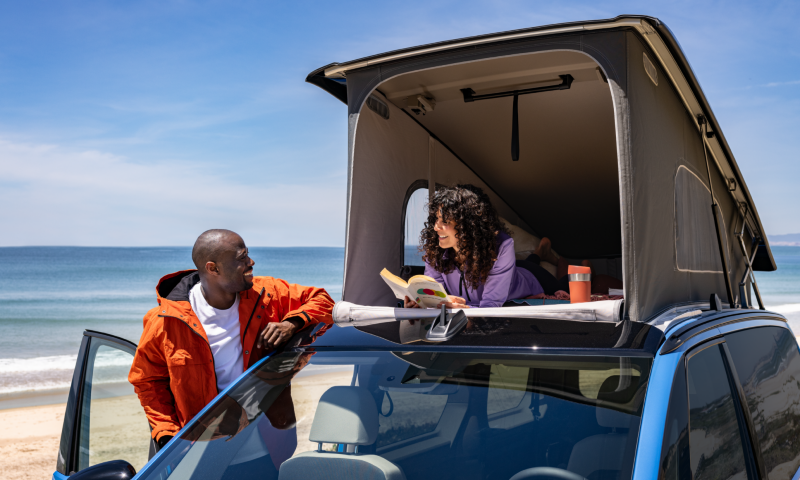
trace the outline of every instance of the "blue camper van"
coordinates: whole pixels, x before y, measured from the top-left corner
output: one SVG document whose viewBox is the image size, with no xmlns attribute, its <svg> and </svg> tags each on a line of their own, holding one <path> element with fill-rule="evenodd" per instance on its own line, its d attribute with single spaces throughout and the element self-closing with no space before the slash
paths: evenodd
<svg viewBox="0 0 800 480">
<path fill-rule="evenodd" d="M 324 66 L 306 78 L 348 106 L 347 215 L 343 300 L 334 308 L 334 323 L 299 332 L 289 343 L 242 374 L 158 452 L 131 388 L 103 383 L 104 357 L 130 363 L 137 345 L 93 330 L 84 334 L 68 402 L 54 479 L 293 479 L 492 480 L 797 479 L 800 472 L 800 350 L 784 316 L 764 310 L 753 272 L 777 269 L 755 205 L 717 121 L 676 39 L 663 22 L 651 17 L 623 16 L 612 19 L 553 25 L 437 43 Z M 593 273 L 617 278 L 624 288 L 599 301 L 571 304 L 520 301 L 501 308 L 454 311 L 398 308 L 396 297 L 377 275 L 384 267 L 405 278 L 420 272 L 422 263 L 414 246 L 420 230 L 420 208 L 437 186 L 471 182 L 486 191 L 514 236 L 519 256 L 546 235 L 564 259 L 592 259 Z"/>
</svg>

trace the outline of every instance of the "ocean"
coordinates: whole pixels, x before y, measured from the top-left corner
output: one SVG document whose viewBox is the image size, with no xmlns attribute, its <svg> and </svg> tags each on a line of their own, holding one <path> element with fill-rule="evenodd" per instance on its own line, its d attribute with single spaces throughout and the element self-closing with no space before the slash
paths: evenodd
<svg viewBox="0 0 800 480">
<path fill-rule="evenodd" d="M 138 343 L 142 330 L 142 319 L 147 310 L 157 306 L 155 288 L 161 276 L 177 271 L 193 268 L 190 247 L 139 248 L 66 247 L 0 247 L 0 408 L 20 405 L 19 401 L 2 400 L 51 391 L 62 391 L 69 386 L 83 331 L 89 329 L 116 335 Z M 255 274 L 282 278 L 292 283 L 324 287 L 336 301 L 341 298 L 344 249 L 323 247 L 261 248 L 250 248 Z"/>
<path fill-rule="evenodd" d="M 83 330 L 92 329 L 123 337 L 137 343 L 142 330 L 142 318 L 145 312 L 156 305 L 155 286 L 161 276 L 180 270 L 193 268 L 188 248 L 18 247 L 0 248 L 0 408 L 20 405 L 20 401 L 10 402 L 3 399 L 26 397 L 28 402 L 37 393 L 60 391 L 58 398 L 69 385 Z M 279 277 L 293 283 L 323 287 L 338 301 L 341 297 L 341 290 L 344 250 L 340 248 L 310 247 L 284 248 L 250 248 L 251 256 L 255 262 L 255 274 Z M 787 316 L 794 331 L 800 333 L 800 247 L 772 247 L 779 268 L 777 272 L 756 274 L 766 306 Z"/>
</svg>

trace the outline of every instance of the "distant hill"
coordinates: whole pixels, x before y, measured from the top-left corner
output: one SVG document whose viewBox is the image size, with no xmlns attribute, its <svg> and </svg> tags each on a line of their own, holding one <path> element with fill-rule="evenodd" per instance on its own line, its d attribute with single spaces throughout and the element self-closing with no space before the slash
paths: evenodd
<svg viewBox="0 0 800 480">
<path fill-rule="evenodd" d="M 768 235 L 769 241 L 771 246 L 800 246 L 800 233 L 793 233 L 795 234 L 772 235 Z"/>
</svg>

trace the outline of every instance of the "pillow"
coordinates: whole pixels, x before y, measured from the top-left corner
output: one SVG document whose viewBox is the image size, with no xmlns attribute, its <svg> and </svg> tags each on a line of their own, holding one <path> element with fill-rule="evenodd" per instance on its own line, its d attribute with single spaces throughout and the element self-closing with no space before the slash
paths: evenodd
<svg viewBox="0 0 800 480">
<path fill-rule="evenodd" d="M 528 251 L 534 251 L 538 246 L 540 242 L 539 238 L 529 233 L 520 227 L 514 225 L 500 216 L 500 220 L 509 232 L 514 242 L 515 248 L 515 252 Z"/>
<path fill-rule="evenodd" d="M 516 260 L 524 260 L 539 247 L 540 239 L 521 228 L 512 224 L 500 216 L 500 220 L 509 232 L 514 242 Z M 551 263 L 542 261 L 541 266 L 555 277 L 557 273 L 557 267 Z"/>
</svg>

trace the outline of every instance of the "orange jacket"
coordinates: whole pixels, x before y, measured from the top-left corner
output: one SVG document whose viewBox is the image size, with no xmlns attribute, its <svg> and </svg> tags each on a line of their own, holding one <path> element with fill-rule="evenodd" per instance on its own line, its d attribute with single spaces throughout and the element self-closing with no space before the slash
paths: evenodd
<svg viewBox="0 0 800 480">
<path fill-rule="evenodd" d="M 187 270 L 164 276 L 156 288 L 159 306 L 147 312 L 144 318 L 144 330 L 128 378 L 134 387 L 151 425 L 153 438 L 157 440 L 163 435 L 174 435 L 218 394 L 214 361 L 205 331 L 191 307 L 189 300 L 189 290 L 200 280 L 196 270 Z M 332 324 L 331 314 L 334 302 L 324 289 L 290 284 L 283 280 L 270 277 L 254 277 L 254 287 L 240 293 L 239 316 L 244 368 L 248 368 L 269 352 L 265 348 L 257 349 L 255 345 L 258 333 L 270 322 L 279 322 L 291 317 L 301 318 L 306 326 L 323 322 Z"/>
</svg>

